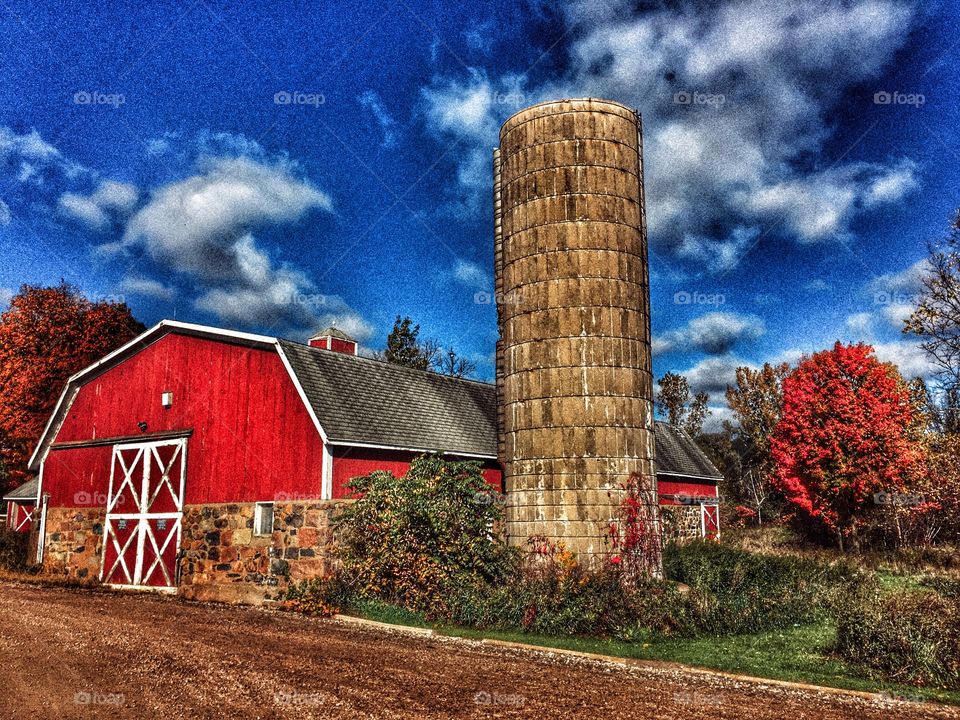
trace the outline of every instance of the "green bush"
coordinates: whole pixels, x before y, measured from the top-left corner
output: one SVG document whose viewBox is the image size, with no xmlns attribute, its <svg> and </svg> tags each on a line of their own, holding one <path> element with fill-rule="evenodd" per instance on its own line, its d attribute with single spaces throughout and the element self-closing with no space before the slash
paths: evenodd
<svg viewBox="0 0 960 720">
<path fill-rule="evenodd" d="M 29 534 L 5 530 L 0 532 L 0 568 L 16 572 L 25 572 L 28 568 L 28 552 Z"/>
<path fill-rule="evenodd" d="M 285 609 L 297 611 L 309 616 L 330 617 L 339 613 L 344 609 L 351 606 L 353 599 L 352 591 L 342 574 L 338 573 L 331 577 L 306 580 L 290 586 L 280 595 L 281 607 Z"/>
<path fill-rule="evenodd" d="M 855 571 L 844 565 L 827 565 L 796 557 L 759 555 L 727 547 L 711 541 L 696 541 L 668 546 L 664 554 L 664 572 L 669 579 L 688 585 L 691 589 L 687 599 L 689 620 L 703 634 L 732 634 L 751 633 L 812 622 L 826 615 L 843 588 L 857 577 Z"/>
<path fill-rule="evenodd" d="M 444 621 L 473 627 L 517 630 L 544 635 L 577 635 L 634 638 L 642 627 L 648 633 L 674 633 L 678 628 L 677 616 L 682 616 L 683 601 L 672 584 L 649 580 L 634 586 L 624 586 L 621 571 L 610 566 L 594 573 L 583 569 L 563 546 L 534 539 L 523 563 L 501 583 L 477 582 L 455 582 L 448 585 Z"/>
<path fill-rule="evenodd" d="M 379 598 L 417 612 L 441 612 L 447 600 L 446 591 L 455 578 L 458 582 L 497 582 L 510 573 L 514 560 L 502 537 L 503 512 L 499 494 L 483 479 L 480 463 L 449 461 L 438 455 L 424 455 L 415 459 L 404 477 L 399 478 L 380 470 L 351 480 L 349 489 L 359 497 L 357 501 L 344 509 L 335 521 L 335 531 L 340 542 L 344 576 L 359 597 Z"/>
<path fill-rule="evenodd" d="M 933 590 L 903 591 L 885 594 L 876 586 L 850 591 L 837 606 L 837 635 L 836 650 L 845 660 L 871 669 L 896 682 L 956 689 L 960 684 L 960 599 L 943 595 Z"/>
</svg>

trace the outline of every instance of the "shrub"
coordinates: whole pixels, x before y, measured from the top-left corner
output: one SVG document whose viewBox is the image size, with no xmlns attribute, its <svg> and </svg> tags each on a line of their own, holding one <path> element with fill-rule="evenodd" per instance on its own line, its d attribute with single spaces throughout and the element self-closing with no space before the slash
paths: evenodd
<svg viewBox="0 0 960 720">
<path fill-rule="evenodd" d="M 649 579 L 634 579 L 626 586 L 622 574 L 616 566 L 607 566 L 596 572 L 585 571 L 562 543 L 555 544 L 534 537 L 529 541 L 523 562 L 516 573 L 500 584 L 482 583 L 458 583 L 450 586 L 444 620 L 479 628 L 518 629 L 531 633 L 551 635 L 582 635 L 636 639 L 639 635 L 668 634 L 675 632 L 679 626 L 676 616 L 683 616 L 683 599 L 671 584 Z"/>
<path fill-rule="evenodd" d="M 10 571 L 21 572 L 28 570 L 28 552 L 29 534 L 5 530 L 0 532 L 0 567 Z"/>
<path fill-rule="evenodd" d="M 499 493 L 483 479 L 480 463 L 449 461 L 438 455 L 425 455 L 415 459 L 405 476 L 398 478 L 383 470 L 350 480 L 350 490 L 358 496 L 358 501 L 345 508 L 335 521 L 345 575 L 359 596 L 380 598 L 415 611 L 441 611 L 446 601 L 446 590 L 456 578 L 458 583 L 489 582 L 502 579 L 511 569 L 512 555 L 501 536 L 503 518 Z"/>
<path fill-rule="evenodd" d="M 668 546 L 664 556 L 664 567 L 667 578 L 690 586 L 689 611 L 700 632 L 716 634 L 750 633 L 814 621 L 825 615 L 843 587 L 854 579 L 855 571 L 844 565 L 826 565 L 800 558 L 751 554 L 706 540 Z"/>
<path fill-rule="evenodd" d="M 849 592 L 837 607 L 837 633 L 836 650 L 846 660 L 871 669 L 896 682 L 954 688 L 960 685 L 960 600 L 956 597 L 948 597 L 932 590 L 895 592 L 885 595 L 875 586 Z"/>
<path fill-rule="evenodd" d="M 331 617 L 339 613 L 351 604 L 352 592 L 342 575 L 338 574 L 331 577 L 306 580 L 291 586 L 280 596 L 280 608 L 288 610 L 297 611 L 309 616 L 324 617 Z"/>
</svg>

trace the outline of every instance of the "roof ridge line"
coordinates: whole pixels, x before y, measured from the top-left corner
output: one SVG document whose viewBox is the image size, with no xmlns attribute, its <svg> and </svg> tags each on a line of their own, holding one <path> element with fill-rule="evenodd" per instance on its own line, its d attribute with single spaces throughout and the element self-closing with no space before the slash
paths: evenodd
<svg viewBox="0 0 960 720">
<path fill-rule="evenodd" d="M 324 348 L 317 348 L 301 342 L 284 338 L 276 338 L 279 342 L 292 345 L 316 353 L 332 353 L 342 357 L 374 363 L 409 372 L 426 374 L 450 381 L 475 384 L 490 387 L 495 387 L 495 383 L 469 378 L 455 377 L 435 372 L 431 370 L 415 368 L 357 354 L 342 353 Z"/>
</svg>

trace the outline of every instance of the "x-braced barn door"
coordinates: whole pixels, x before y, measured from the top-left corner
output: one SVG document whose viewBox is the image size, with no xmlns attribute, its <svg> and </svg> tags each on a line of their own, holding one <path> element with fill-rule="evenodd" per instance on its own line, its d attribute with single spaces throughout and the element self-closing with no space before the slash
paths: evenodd
<svg viewBox="0 0 960 720">
<path fill-rule="evenodd" d="M 114 446 L 104 534 L 102 581 L 112 585 L 158 588 L 174 588 L 176 581 L 175 565 L 180 542 L 186 463 L 186 438 L 177 440 L 127 444 Z"/>
</svg>

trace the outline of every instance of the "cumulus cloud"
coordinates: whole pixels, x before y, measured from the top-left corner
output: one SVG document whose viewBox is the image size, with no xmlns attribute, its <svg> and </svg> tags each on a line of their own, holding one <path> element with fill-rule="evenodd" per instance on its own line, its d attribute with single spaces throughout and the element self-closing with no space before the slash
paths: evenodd
<svg viewBox="0 0 960 720">
<path fill-rule="evenodd" d="M 722 395 L 728 386 L 734 385 L 736 381 L 736 368 L 741 367 L 757 368 L 755 364 L 739 358 L 732 354 L 722 356 L 710 357 L 704 359 L 682 373 L 687 379 L 693 392 L 705 392 L 713 396 Z"/>
<path fill-rule="evenodd" d="M 12 217 L 9 206 L 0 198 L 0 226 L 8 225 Z"/>
<path fill-rule="evenodd" d="M 127 275 L 121 281 L 120 286 L 121 292 L 143 296 L 166 301 L 172 300 L 176 295 L 176 289 L 157 280 L 137 275 Z"/>
<path fill-rule="evenodd" d="M 422 89 L 427 126 L 434 135 L 446 142 L 462 142 L 457 171 L 458 183 L 475 196 L 476 191 L 489 188 L 492 182 L 492 170 L 491 149 L 497 144 L 499 118 L 505 114 L 510 114 L 532 100 L 524 92 L 521 77 L 511 74 L 492 81 L 483 70 L 473 68 L 466 80 L 436 78 L 433 84 Z"/>
<path fill-rule="evenodd" d="M 259 272 L 262 279 L 269 274 L 267 257 L 257 251 L 249 232 L 256 228 L 278 223 L 294 222 L 313 209 L 332 210 L 330 198 L 306 181 L 294 176 L 287 166 L 266 164 L 247 158 L 218 158 L 207 161 L 198 174 L 165 186 L 156 191 L 146 205 L 135 213 L 128 224 L 120 247 L 143 246 L 153 259 L 205 280 L 226 280 L 252 277 Z"/>
<path fill-rule="evenodd" d="M 836 104 L 876 75 L 906 41 L 914 16 L 914 4 L 905 0 L 800 0 L 790 3 L 756 0 L 710 4 L 672 3 L 652 8 L 621 0 L 600 3 L 582 0 L 568 4 L 563 12 L 570 38 L 566 73 L 558 80 L 523 92 L 523 105 L 544 98 L 583 96 L 615 98 L 642 109 L 644 115 L 648 218 L 653 246 L 710 272 L 732 269 L 746 250 L 772 228 L 804 244 L 848 237 L 852 221 L 860 214 L 902 199 L 918 185 L 917 169 L 909 160 L 816 162 L 833 132 L 826 118 Z M 498 124 L 515 109 L 493 101 L 506 82 L 475 69 L 466 77 L 437 76 L 423 91 L 431 130 L 462 141 L 460 182 L 473 188 L 486 183 L 477 154 L 496 145 Z M 524 86 L 513 76 L 514 88 Z"/>
<path fill-rule="evenodd" d="M 887 342 L 872 343 L 877 357 L 882 361 L 893 363 L 898 367 L 901 374 L 906 378 L 922 377 L 927 380 L 932 379 L 938 370 L 930 360 L 928 356 L 916 342 L 907 340 Z"/>
<path fill-rule="evenodd" d="M 26 133 L 18 133 L 7 126 L 0 126 L 0 174 L 14 177 L 18 184 L 44 187 L 56 178 L 72 179 L 82 175 L 91 174 L 90 170 L 68 159 L 54 146 L 42 138 L 38 131 L 32 130 Z"/>
<path fill-rule="evenodd" d="M 380 145 L 385 148 L 392 148 L 396 143 L 396 121 L 387 110 L 378 94 L 375 91 L 369 90 L 360 95 L 358 99 L 362 106 L 370 111 L 382 132 L 383 138 Z"/>
<path fill-rule="evenodd" d="M 8 307 L 14 295 L 14 291 L 10 288 L 6 287 L 0 287 L 0 307 Z"/>
<path fill-rule="evenodd" d="M 686 351 L 697 350 L 713 355 L 725 355 L 738 343 L 758 340 L 765 332 L 765 325 L 759 317 L 728 312 L 711 312 L 692 320 L 682 328 L 670 331 L 654 339 L 652 348 L 655 355 L 676 350 Z"/>
<path fill-rule="evenodd" d="M 114 181 L 106 180 L 101 182 L 94 192 L 88 195 L 71 192 L 65 192 L 60 196 L 58 204 L 62 213 L 94 231 L 102 231 L 111 227 L 115 219 L 124 219 L 133 209 L 139 197 L 139 193 L 135 185 Z"/>
<path fill-rule="evenodd" d="M 194 174 L 158 188 L 130 218 L 120 240 L 100 246 L 103 254 L 143 252 L 152 260 L 189 278 L 199 292 L 194 307 L 232 325 L 300 331 L 334 323 L 363 340 L 373 329 L 339 297 L 321 295 L 307 273 L 276 259 L 257 241 L 256 232 L 296 223 L 314 211 L 333 212 L 331 199 L 304 177 L 295 164 L 283 158 L 268 158 L 257 143 L 238 136 L 221 133 L 205 135 L 196 146 L 203 149 Z M 130 291 L 161 298 L 172 297 L 173 288 L 148 278 L 130 277 L 125 281 Z"/>
<path fill-rule="evenodd" d="M 845 321 L 846 328 L 854 335 L 856 339 L 860 339 L 871 336 L 873 332 L 874 320 L 873 314 L 869 312 L 858 312 L 847 317 Z"/>
<path fill-rule="evenodd" d="M 454 278 L 461 283 L 473 287 L 485 287 L 490 285 L 490 279 L 487 273 L 475 262 L 463 260 L 458 258 L 454 266 L 453 273 Z"/>
</svg>

